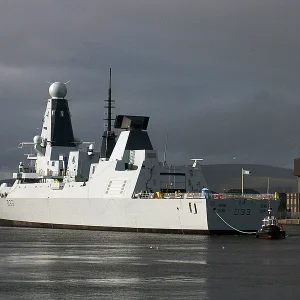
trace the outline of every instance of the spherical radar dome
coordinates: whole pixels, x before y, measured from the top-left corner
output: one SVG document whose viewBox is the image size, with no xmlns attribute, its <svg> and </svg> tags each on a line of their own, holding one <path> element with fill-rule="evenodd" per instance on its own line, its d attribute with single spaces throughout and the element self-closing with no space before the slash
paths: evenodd
<svg viewBox="0 0 300 300">
<path fill-rule="evenodd" d="M 53 82 L 49 88 L 49 93 L 51 97 L 52 98 L 61 99 L 65 97 L 67 93 L 67 88 L 65 84 L 60 82 Z"/>
</svg>

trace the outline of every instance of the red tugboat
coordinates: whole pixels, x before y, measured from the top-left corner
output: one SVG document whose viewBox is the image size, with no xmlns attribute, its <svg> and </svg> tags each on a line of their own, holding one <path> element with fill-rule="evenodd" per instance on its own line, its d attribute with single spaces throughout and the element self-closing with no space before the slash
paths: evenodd
<svg viewBox="0 0 300 300">
<path fill-rule="evenodd" d="M 265 239 L 285 239 L 286 235 L 286 234 L 283 228 L 278 222 L 278 221 L 275 216 L 272 215 L 272 209 L 269 201 L 268 215 L 262 220 L 263 223 L 261 229 L 258 230 L 256 234 L 256 238 Z"/>
</svg>

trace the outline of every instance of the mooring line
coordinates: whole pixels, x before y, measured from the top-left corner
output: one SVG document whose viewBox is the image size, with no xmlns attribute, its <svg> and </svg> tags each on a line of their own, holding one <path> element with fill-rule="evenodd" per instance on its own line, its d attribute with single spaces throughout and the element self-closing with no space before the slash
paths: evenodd
<svg viewBox="0 0 300 300">
<path fill-rule="evenodd" d="M 246 234 L 254 234 L 258 233 L 256 231 L 254 232 L 248 232 L 240 230 L 236 228 L 235 228 L 228 223 L 216 212 L 215 212 L 220 219 L 228 226 L 238 232 Z"/>
</svg>

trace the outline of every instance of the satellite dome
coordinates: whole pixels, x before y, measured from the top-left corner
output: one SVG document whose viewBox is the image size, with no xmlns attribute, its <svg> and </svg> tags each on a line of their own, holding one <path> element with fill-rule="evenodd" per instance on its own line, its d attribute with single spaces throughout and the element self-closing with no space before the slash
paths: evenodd
<svg viewBox="0 0 300 300">
<path fill-rule="evenodd" d="M 41 136 L 38 136 L 38 135 L 34 137 L 33 140 L 34 144 L 39 144 L 43 141 L 42 140 Z"/>
<path fill-rule="evenodd" d="M 62 99 L 66 96 L 67 92 L 67 89 L 65 84 L 60 82 L 53 82 L 49 88 L 49 93 L 52 99 L 53 98 L 58 99 Z"/>
</svg>

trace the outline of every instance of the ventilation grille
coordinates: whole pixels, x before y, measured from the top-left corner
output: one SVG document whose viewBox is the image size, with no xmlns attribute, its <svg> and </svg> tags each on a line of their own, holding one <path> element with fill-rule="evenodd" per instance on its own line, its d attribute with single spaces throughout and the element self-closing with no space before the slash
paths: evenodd
<svg viewBox="0 0 300 300">
<path fill-rule="evenodd" d="M 128 180 L 110 180 L 107 186 L 105 193 L 107 195 L 122 195 L 124 192 L 126 187 L 127 181 Z"/>
</svg>

